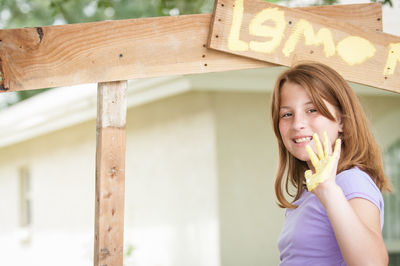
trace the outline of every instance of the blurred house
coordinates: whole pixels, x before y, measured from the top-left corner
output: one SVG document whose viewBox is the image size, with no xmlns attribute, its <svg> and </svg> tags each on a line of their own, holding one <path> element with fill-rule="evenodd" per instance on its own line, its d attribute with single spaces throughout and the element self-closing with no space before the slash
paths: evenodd
<svg viewBox="0 0 400 266">
<path fill-rule="evenodd" d="M 277 146 L 270 119 L 270 95 L 276 76 L 284 67 L 135 80 L 128 83 L 125 226 L 125 265 L 146 266 L 237 266 L 278 265 L 279 255 L 276 245 L 283 221 L 284 211 L 277 207 L 273 187 L 275 171 L 277 167 Z M 96 84 L 88 84 L 50 90 L 0 112 L 0 225 L 0 247 L 3 265 L 92 265 L 94 225 L 96 118 Z M 373 131 L 383 151 L 394 150 L 400 155 L 400 145 L 395 145 L 400 139 L 400 95 L 360 85 L 352 84 L 360 98 L 370 120 Z M 400 253 L 400 232 L 397 236 L 393 233 L 399 222 L 392 222 L 390 235 L 386 235 L 389 250 Z M 387 213 L 388 220 L 398 217 L 400 205 L 393 205 Z M 400 158 L 393 155 L 389 162 L 400 165 Z M 400 181 L 400 173 L 395 173 L 396 182 Z"/>
</svg>

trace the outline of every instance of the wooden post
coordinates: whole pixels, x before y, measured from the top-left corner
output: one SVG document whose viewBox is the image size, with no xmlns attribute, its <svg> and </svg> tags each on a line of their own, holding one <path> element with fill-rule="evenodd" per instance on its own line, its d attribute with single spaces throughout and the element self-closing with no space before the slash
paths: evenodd
<svg viewBox="0 0 400 266">
<path fill-rule="evenodd" d="M 97 122 L 96 169 L 95 237 L 94 246 L 94 266 L 123 266 L 123 260 L 124 211 L 125 168 L 126 134 L 126 103 L 127 81 L 117 81 L 115 82 L 106 82 L 98 84 L 97 109 Z"/>
</svg>

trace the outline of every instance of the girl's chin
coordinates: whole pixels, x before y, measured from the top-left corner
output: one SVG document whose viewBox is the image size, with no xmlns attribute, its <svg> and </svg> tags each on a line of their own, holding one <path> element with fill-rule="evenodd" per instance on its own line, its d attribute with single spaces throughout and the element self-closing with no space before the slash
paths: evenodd
<svg viewBox="0 0 400 266">
<path fill-rule="evenodd" d="M 306 162 L 309 161 L 309 156 L 306 154 L 303 154 L 295 156 L 298 160 Z"/>
</svg>

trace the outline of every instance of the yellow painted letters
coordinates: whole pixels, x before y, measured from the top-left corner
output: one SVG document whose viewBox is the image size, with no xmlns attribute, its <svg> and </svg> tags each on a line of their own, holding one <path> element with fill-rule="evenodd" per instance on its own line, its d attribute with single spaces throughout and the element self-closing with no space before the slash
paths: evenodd
<svg viewBox="0 0 400 266">
<path fill-rule="evenodd" d="M 286 26 L 284 12 L 276 8 L 267 8 L 258 13 L 252 20 L 249 25 L 249 31 L 251 35 L 265 37 L 270 37 L 271 39 L 265 42 L 253 41 L 250 42 L 250 49 L 257 52 L 266 53 L 270 53 L 274 51 L 279 45 L 283 37 Z M 275 23 L 273 27 L 262 24 L 269 20 Z"/>
<path fill-rule="evenodd" d="M 395 69 L 397 64 L 400 60 L 400 43 L 390 43 L 389 48 L 390 46 L 390 49 L 387 58 L 386 64 L 384 70 L 384 74 L 385 76 L 394 74 Z"/>
<path fill-rule="evenodd" d="M 356 36 L 349 36 L 340 41 L 337 45 L 337 50 L 339 55 L 344 61 L 350 65 L 361 64 L 367 60 L 375 55 L 376 50 L 371 42 L 363 38 Z"/>
<path fill-rule="evenodd" d="M 323 53 L 327 58 L 334 56 L 337 52 L 339 57 L 350 66 L 362 64 L 377 54 L 377 49 L 372 42 L 367 39 L 357 36 L 347 35 L 336 44 L 331 29 L 322 27 L 315 33 L 313 25 L 305 19 L 299 19 L 294 25 L 292 30 L 288 30 L 287 22 L 285 18 L 285 11 L 277 7 L 272 7 L 266 8 L 255 14 L 248 25 L 249 33 L 245 38 L 254 36 L 262 38 L 244 41 L 240 39 L 240 35 L 244 18 L 244 0 L 234 0 L 234 4 L 232 14 L 232 22 L 228 38 L 227 48 L 232 51 L 237 52 L 245 52 L 250 50 L 259 53 L 266 54 L 270 54 L 279 48 L 286 34 L 289 35 L 286 41 L 283 45 L 282 52 L 284 56 L 288 57 L 295 52 L 304 53 L 304 51 L 296 51 L 297 44 L 303 40 L 306 46 L 323 46 Z M 397 64 L 400 64 L 400 42 L 389 44 L 386 62 L 383 73 L 386 77 L 395 73 Z M 0 82 L 2 81 L 1 72 L 0 74 Z M 248 23 L 248 17 L 245 22 Z M 336 57 L 331 60 L 337 60 Z"/>
<path fill-rule="evenodd" d="M 300 39 L 302 34 L 304 35 L 305 39 L 305 45 L 317 45 L 324 44 L 324 52 L 326 57 L 334 56 L 335 52 L 335 46 L 332 34 L 330 30 L 326 28 L 321 28 L 315 36 L 312 24 L 304 19 L 300 19 L 296 25 L 292 33 L 289 38 L 286 42 L 282 51 L 284 55 L 288 57 L 295 49 Z"/>
<path fill-rule="evenodd" d="M 234 6 L 232 18 L 232 23 L 229 36 L 228 39 L 228 49 L 234 51 L 247 51 L 248 49 L 248 43 L 244 42 L 245 41 L 240 40 L 240 32 L 243 18 L 244 8 L 243 0 L 236 0 Z"/>
</svg>

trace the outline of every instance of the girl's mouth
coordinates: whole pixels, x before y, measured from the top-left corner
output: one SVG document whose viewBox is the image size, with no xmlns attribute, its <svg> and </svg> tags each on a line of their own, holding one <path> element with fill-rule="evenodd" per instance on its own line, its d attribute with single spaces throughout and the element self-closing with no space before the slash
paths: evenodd
<svg viewBox="0 0 400 266">
<path fill-rule="evenodd" d="M 292 140 L 296 143 L 300 143 L 309 142 L 312 140 L 312 136 L 308 136 L 306 137 L 301 137 L 295 138 Z"/>
</svg>

